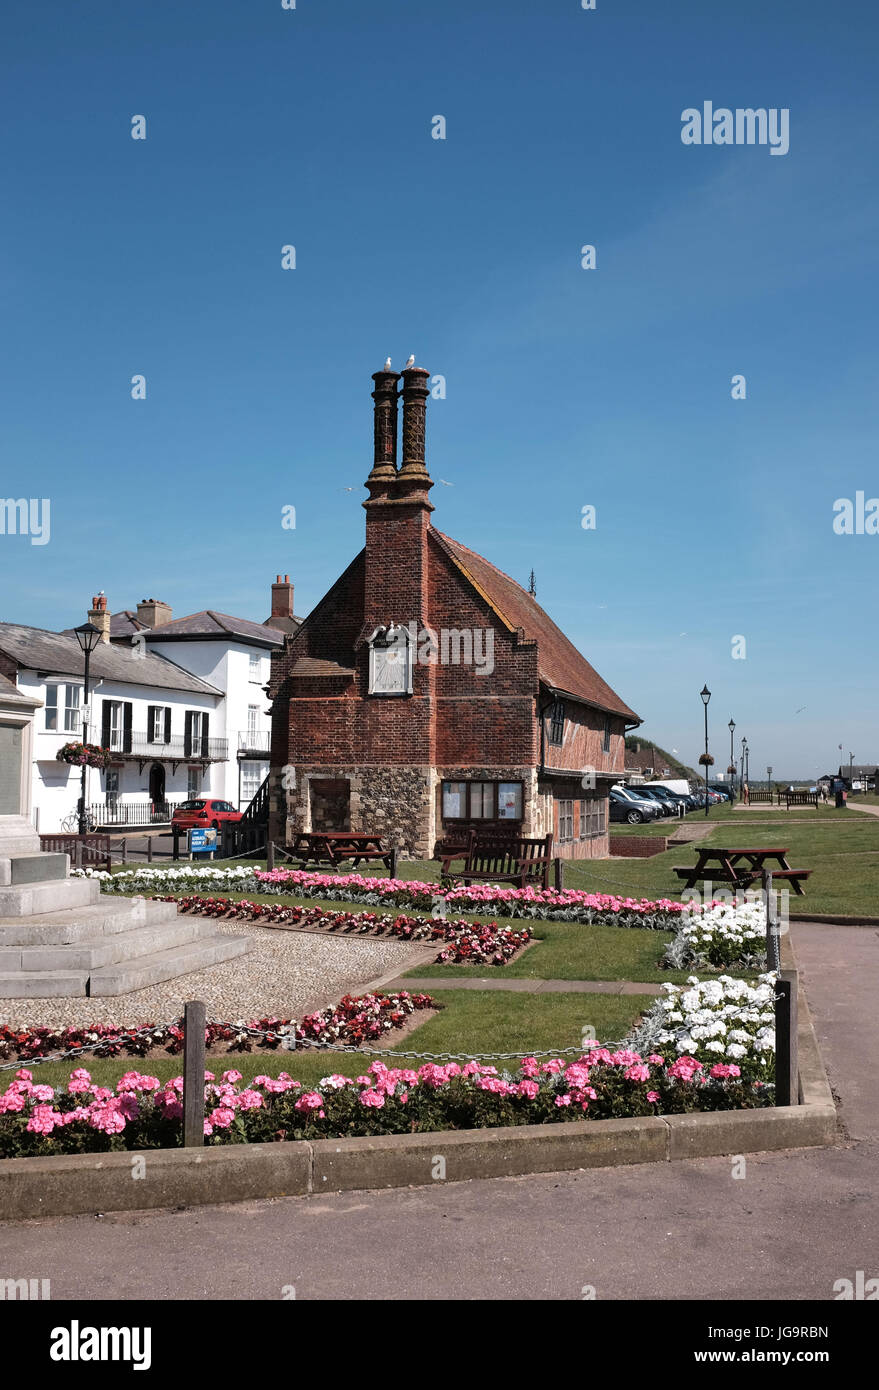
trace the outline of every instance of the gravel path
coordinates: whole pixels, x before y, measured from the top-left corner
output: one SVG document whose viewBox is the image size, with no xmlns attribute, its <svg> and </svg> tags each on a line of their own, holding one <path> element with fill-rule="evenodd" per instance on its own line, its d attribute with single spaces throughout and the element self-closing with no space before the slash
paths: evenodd
<svg viewBox="0 0 879 1390">
<path fill-rule="evenodd" d="M 217 932 L 251 937 L 253 950 L 230 961 L 144 989 L 110 998 L 0 999 L 0 1020 L 13 1026 L 82 1025 L 101 1022 L 124 1026 L 175 1020 L 182 1014 L 184 1002 L 195 998 L 205 1000 L 208 1020 L 247 1020 L 267 1016 L 297 1017 L 335 1002 L 346 992 L 361 991 L 366 984 L 388 980 L 435 957 L 435 951 L 395 941 L 328 937 L 317 933 L 293 932 L 256 926 L 251 923 L 215 923 Z"/>
</svg>

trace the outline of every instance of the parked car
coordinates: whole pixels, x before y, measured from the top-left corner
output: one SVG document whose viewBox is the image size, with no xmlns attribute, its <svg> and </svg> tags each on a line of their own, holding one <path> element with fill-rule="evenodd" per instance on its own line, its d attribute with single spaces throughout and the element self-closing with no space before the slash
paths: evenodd
<svg viewBox="0 0 879 1390">
<path fill-rule="evenodd" d="M 656 791 L 673 805 L 675 814 L 679 814 L 679 809 L 682 805 L 686 814 L 695 808 L 695 800 L 690 794 L 684 795 L 674 791 L 662 785 L 656 786 L 649 784 L 643 789 Z"/>
<path fill-rule="evenodd" d="M 631 789 L 640 797 L 654 801 L 660 808 L 661 814 L 665 816 L 677 815 L 677 808 L 669 793 L 664 792 L 659 789 L 653 788 L 639 784 L 636 788 Z"/>
<path fill-rule="evenodd" d="M 630 824 L 636 824 L 657 819 L 662 815 L 658 804 L 648 799 L 639 799 L 614 786 L 609 792 L 610 821 L 624 821 Z"/>
<path fill-rule="evenodd" d="M 207 827 L 219 830 L 223 822 L 239 822 L 242 818 L 242 812 L 238 811 L 227 801 L 214 798 L 199 798 L 185 801 L 176 807 L 172 815 L 171 825 L 173 829 L 203 828 Z"/>
</svg>

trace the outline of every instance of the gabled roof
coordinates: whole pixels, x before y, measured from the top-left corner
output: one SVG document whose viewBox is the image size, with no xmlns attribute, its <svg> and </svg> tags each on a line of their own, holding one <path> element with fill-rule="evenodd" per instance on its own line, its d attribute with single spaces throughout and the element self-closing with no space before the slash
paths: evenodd
<svg viewBox="0 0 879 1390">
<path fill-rule="evenodd" d="M 90 678 L 107 679 L 130 684 L 216 695 L 224 693 L 203 679 L 184 670 L 163 656 L 147 651 L 135 660 L 129 645 L 100 642 L 90 656 Z M 84 675 L 84 657 L 76 639 L 69 635 L 16 624 L 0 623 L 0 649 L 25 669 L 59 674 Z"/>
<path fill-rule="evenodd" d="M 284 631 L 266 626 L 260 623 L 211 610 L 204 610 L 155 627 L 144 629 L 147 640 L 201 639 L 205 640 L 229 638 L 271 646 L 282 646 L 286 635 Z"/>
<path fill-rule="evenodd" d="M 641 723 L 640 718 L 607 684 L 527 591 L 481 556 L 432 527 L 428 533 L 433 537 L 510 630 L 522 629 L 526 639 L 537 642 L 539 677 L 549 688 L 592 706 L 619 715 L 630 722 Z"/>
<path fill-rule="evenodd" d="M 120 637 L 129 636 L 138 631 L 148 630 L 145 624 L 139 620 L 135 611 L 124 610 L 111 615 L 110 632 L 111 640 Z"/>
</svg>

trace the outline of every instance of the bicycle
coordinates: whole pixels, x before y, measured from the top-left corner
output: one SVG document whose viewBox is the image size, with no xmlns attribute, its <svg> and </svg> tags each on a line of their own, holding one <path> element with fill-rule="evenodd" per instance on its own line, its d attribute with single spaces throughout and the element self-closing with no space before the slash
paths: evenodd
<svg viewBox="0 0 879 1390">
<path fill-rule="evenodd" d="M 60 821 L 60 830 L 65 833 L 79 833 L 80 823 L 80 819 L 78 809 L 75 810 Z M 90 812 L 86 812 L 85 823 L 85 833 L 94 833 L 97 829 L 97 822 Z"/>
</svg>

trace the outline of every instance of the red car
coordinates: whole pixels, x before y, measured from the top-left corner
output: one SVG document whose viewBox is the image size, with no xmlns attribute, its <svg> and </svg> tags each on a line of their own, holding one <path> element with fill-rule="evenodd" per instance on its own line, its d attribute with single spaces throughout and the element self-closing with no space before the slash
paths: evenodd
<svg viewBox="0 0 879 1390">
<path fill-rule="evenodd" d="M 215 798 L 199 798 L 185 801 L 176 807 L 172 816 L 172 828 L 184 829 L 193 828 L 213 828 L 219 830 L 223 821 L 236 822 L 242 820 L 242 813 L 238 811 L 227 801 Z"/>
</svg>

